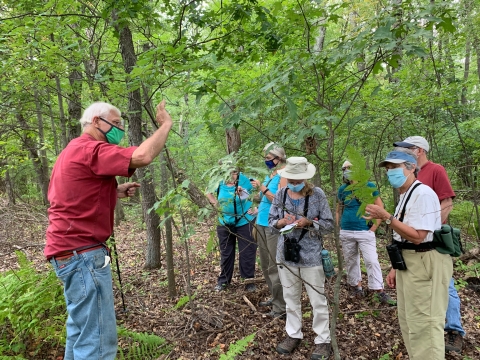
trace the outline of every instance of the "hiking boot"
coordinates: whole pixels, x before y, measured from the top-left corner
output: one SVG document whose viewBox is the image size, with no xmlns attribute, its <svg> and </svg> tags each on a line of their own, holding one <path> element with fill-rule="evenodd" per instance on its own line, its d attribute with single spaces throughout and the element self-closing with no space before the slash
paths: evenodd
<svg viewBox="0 0 480 360">
<path fill-rule="evenodd" d="M 350 296 L 354 297 L 355 298 L 362 298 L 366 295 L 365 294 L 362 288 L 354 287 L 356 286 L 351 286 L 350 289 Z"/>
<path fill-rule="evenodd" d="M 254 283 L 250 283 L 245 285 L 245 290 L 248 292 L 255 292 L 256 290 L 256 285 Z"/>
<path fill-rule="evenodd" d="M 396 306 L 397 304 L 398 303 L 389 296 L 389 295 L 384 292 L 380 292 L 379 294 L 378 292 L 378 296 L 380 303 L 385 304 L 392 306 Z"/>
<path fill-rule="evenodd" d="M 320 344 L 317 344 L 312 354 L 310 359 L 315 360 L 325 360 L 329 358 L 331 354 L 331 347 L 330 343 L 324 343 Z"/>
<path fill-rule="evenodd" d="M 463 345 L 463 338 L 459 333 L 458 331 L 447 331 L 447 333 L 445 339 L 445 350 L 447 351 L 451 351 L 459 353 L 461 353 Z"/>
<path fill-rule="evenodd" d="M 214 289 L 214 291 L 218 292 L 226 290 L 227 286 L 227 284 L 217 284 Z"/>
<path fill-rule="evenodd" d="M 272 310 L 268 314 L 267 312 L 267 316 L 274 318 L 279 318 L 284 320 L 286 319 L 286 315 L 285 311 L 283 312 L 276 312 Z"/>
<path fill-rule="evenodd" d="M 293 352 L 299 345 L 301 341 L 301 339 L 292 338 L 288 335 L 282 342 L 277 345 L 276 350 L 278 353 L 283 354 L 289 354 Z"/>
<path fill-rule="evenodd" d="M 259 302 L 259 305 L 257 306 L 263 307 L 267 307 L 272 306 L 272 303 L 273 299 L 271 298 L 265 301 Z"/>
</svg>

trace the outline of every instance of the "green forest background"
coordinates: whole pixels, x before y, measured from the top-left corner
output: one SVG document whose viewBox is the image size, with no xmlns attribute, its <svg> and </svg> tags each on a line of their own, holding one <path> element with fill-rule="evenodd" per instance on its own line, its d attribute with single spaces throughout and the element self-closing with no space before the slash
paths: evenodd
<svg viewBox="0 0 480 360">
<path fill-rule="evenodd" d="M 6 206 L 22 203 L 46 207 L 49 176 L 58 155 L 70 140 L 80 135 L 79 119 L 83 110 L 93 101 L 106 101 L 120 108 L 128 125 L 122 146 L 137 145 L 155 129 L 155 105 L 164 99 L 175 123 L 159 162 L 137 171 L 135 180 L 142 184 L 140 195 L 149 248 L 145 261 L 145 268 L 160 267 L 159 225 L 171 227 L 171 215 L 181 224 L 184 239 L 192 234 L 192 227 L 211 212 L 203 193 L 212 190 L 222 175 L 217 160 L 232 153 L 245 172 L 253 177 L 263 178 L 266 172 L 261 151 L 266 143 L 274 141 L 285 147 L 288 156 L 305 156 L 319 169 L 314 180 L 326 193 L 334 210 L 336 190 L 341 182 L 341 165 L 345 159 L 347 146 L 351 146 L 364 157 L 388 209 L 394 207 L 394 196 L 383 172 L 376 166 L 396 142 L 412 135 L 424 136 L 430 144 L 429 158 L 445 166 L 457 195 L 450 218 L 451 223 L 469 236 L 469 247 L 478 246 L 479 202 L 477 169 L 479 150 L 480 17 L 478 0 L 447 2 L 403 0 L 382 1 L 254 0 L 226 1 L 165 0 L 161 1 L 52 1 L 19 0 L 0 2 L 0 78 L 0 193 Z"/>
</svg>

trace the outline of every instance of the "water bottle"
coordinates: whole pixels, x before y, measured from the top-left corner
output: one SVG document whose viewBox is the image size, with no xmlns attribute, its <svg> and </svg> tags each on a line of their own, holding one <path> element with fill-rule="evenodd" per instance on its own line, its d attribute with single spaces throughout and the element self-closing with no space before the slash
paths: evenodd
<svg viewBox="0 0 480 360">
<path fill-rule="evenodd" d="M 323 267 L 325 275 L 325 276 L 329 278 L 335 275 L 335 272 L 334 267 L 329 254 L 328 250 L 324 249 L 321 251 L 322 263 Z"/>
</svg>

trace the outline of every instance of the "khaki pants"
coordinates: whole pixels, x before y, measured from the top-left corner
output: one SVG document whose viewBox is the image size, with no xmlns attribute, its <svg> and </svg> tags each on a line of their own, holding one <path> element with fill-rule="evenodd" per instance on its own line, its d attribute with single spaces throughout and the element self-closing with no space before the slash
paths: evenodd
<svg viewBox="0 0 480 360">
<path fill-rule="evenodd" d="M 426 252 L 415 252 L 415 250 L 401 250 L 408 270 L 396 270 L 397 303 L 399 322 L 405 344 L 411 360 L 440 360 L 445 359 L 444 329 L 445 318 L 448 302 L 448 289 L 453 270 L 453 264 L 450 256 L 433 250 Z"/>
<path fill-rule="evenodd" d="M 275 313 L 285 313 L 285 302 L 283 296 L 283 288 L 279 278 L 276 260 L 277 245 L 279 234 L 275 229 L 272 233 L 271 227 L 267 227 L 256 224 L 255 226 L 256 230 L 255 237 L 259 250 L 261 267 L 263 274 L 272 297 L 272 308 Z"/>
<path fill-rule="evenodd" d="M 302 312 L 301 305 L 302 285 L 305 280 L 305 286 L 311 306 L 313 315 L 312 327 L 317 336 L 314 340 L 314 344 L 330 343 L 329 312 L 327 301 L 324 291 L 325 276 L 322 266 L 310 267 L 296 267 L 279 265 L 279 274 L 284 290 L 284 298 L 286 302 L 286 332 L 290 337 L 298 339 L 303 339 L 302 324 Z"/>
</svg>

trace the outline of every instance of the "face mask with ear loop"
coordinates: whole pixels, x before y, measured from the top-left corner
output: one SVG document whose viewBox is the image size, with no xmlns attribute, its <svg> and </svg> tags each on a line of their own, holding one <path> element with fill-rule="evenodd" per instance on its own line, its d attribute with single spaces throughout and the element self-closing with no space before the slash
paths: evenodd
<svg viewBox="0 0 480 360">
<path fill-rule="evenodd" d="M 100 119 L 110 125 L 111 125 L 111 128 L 106 132 L 102 131 L 101 129 L 97 128 L 101 133 L 105 135 L 107 142 L 111 144 L 118 145 L 122 139 L 124 135 L 125 131 L 116 126 L 104 119 L 100 117 L 99 116 Z"/>
</svg>

